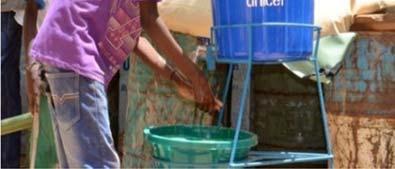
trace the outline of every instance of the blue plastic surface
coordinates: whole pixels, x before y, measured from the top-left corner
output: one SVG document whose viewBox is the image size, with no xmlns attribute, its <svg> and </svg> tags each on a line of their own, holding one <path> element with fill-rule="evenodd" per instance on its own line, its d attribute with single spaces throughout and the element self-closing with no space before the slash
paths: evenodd
<svg viewBox="0 0 395 169">
<path fill-rule="evenodd" d="M 230 25 L 261 23 L 274 22 L 311 24 L 314 22 L 314 4 L 313 0 L 212 0 L 214 25 L 216 44 L 218 48 L 218 59 L 233 60 L 248 59 L 249 42 L 248 35 L 248 27 L 226 27 Z M 305 27 L 268 26 L 267 26 L 257 26 L 251 27 L 252 33 L 252 48 L 254 61 L 278 61 L 301 60 L 305 60 L 311 55 L 313 46 L 313 28 Z M 225 26 L 219 29 L 215 27 Z"/>
</svg>

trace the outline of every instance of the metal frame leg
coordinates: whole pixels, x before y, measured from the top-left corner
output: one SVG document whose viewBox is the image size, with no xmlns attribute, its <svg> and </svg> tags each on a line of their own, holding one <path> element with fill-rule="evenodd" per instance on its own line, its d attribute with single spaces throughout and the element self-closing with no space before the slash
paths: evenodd
<svg viewBox="0 0 395 169">
<path fill-rule="evenodd" d="M 247 94 L 251 79 L 253 51 L 252 53 L 252 27 L 248 25 L 248 41 L 249 45 L 248 54 L 248 65 L 247 70 L 244 81 L 243 86 L 241 100 L 240 106 L 238 114 L 237 124 L 234 139 L 232 145 L 231 157 L 230 158 L 229 167 L 233 167 L 235 163 L 236 151 L 238 141 L 241 128 L 242 121 L 244 114 L 244 110 Z"/>
<path fill-rule="evenodd" d="M 244 108 L 248 91 L 248 87 L 250 83 L 251 77 L 251 70 L 252 65 L 250 63 L 249 65 L 246 74 L 245 79 L 243 84 L 243 88 L 242 93 L 240 106 L 238 114 L 237 123 L 234 139 L 232 145 L 231 157 L 230 158 L 229 167 L 233 167 L 232 166 L 234 163 L 236 155 L 236 149 L 238 141 L 241 128 L 242 121 L 244 114 Z"/>
<path fill-rule="evenodd" d="M 225 105 L 227 98 L 228 94 L 233 73 L 233 64 L 229 64 L 228 71 L 226 79 L 225 87 L 224 88 L 224 92 L 222 97 L 222 101 Z M 224 115 L 224 109 L 223 107 L 220 111 L 218 119 L 217 124 L 218 127 L 222 126 L 223 119 Z"/>
<path fill-rule="evenodd" d="M 331 143 L 328 123 L 326 110 L 325 103 L 324 99 L 322 86 L 321 82 L 319 69 L 320 69 L 317 57 L 317 53 L 319 48 L 320 30 L 318 28 L 317 33 L 317 40 L 313 56 L 313 61 L 312 59 L 315 69 L 316 79 L 318 91 L 320 107 L 321 117 L 324 130 L 324 133 L 326 144 L 327 153 L 332 156 L 332 147 Z M 333 158 L 332 158 L 328 160 L 328 166 L 329 168 L 333 168 Z"/>
</svg>

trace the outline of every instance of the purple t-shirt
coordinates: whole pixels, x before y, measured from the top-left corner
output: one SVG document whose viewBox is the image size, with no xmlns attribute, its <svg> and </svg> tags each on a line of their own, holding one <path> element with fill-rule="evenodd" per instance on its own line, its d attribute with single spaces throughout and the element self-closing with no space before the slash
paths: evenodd
<svg viewBox="0 0 395 169">
<path fill-rule="evenodd" d="M 136 45 L 141 32 L 140 18 L 139 13 L 139 2 L 144 0 L 53 0 L 53 1 L 44 21 L 33 43 L 30 53 L 34 59 L 43 63 L 60 68 L 73 71 L 83 76 L 103 83 L 107 85 L 113 76 L 132 51 Z M 155 2 L 160 0 L 151 0 Z"/>
</svg>

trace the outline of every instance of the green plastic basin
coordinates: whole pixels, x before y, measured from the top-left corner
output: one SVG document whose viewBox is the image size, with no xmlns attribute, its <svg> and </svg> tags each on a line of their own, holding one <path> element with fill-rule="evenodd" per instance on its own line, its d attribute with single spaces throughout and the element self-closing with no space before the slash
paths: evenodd
<svg viewBox="0 0 395 169">
<path fill-rule="evenodd" d="M 229 162 L 235 130 L 228 128 L 201 126 L 173 125 L 175 126 L 166 126 L 145 128 L 144 132 L 146 139 L 150 144 L 152 148 L 152 153 L 153 157 L 159 160 L 171 163 L 188 164 L 216 164 Z M 246 158 L 251 148 L 257 144 L 257 137 L 255 134 L 245 131 L 241 131 L 236 153 L 236 160 L 241 160 Z"/>
</svg>

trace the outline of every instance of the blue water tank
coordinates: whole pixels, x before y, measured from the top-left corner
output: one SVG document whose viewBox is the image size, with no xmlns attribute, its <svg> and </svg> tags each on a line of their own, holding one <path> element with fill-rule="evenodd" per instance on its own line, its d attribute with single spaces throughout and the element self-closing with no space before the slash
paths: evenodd
<svg viewBox="0 0 395 169">
<path fill-rule="evenodd" d="M 241 24 L 246 24 L 272 22 L 294 23 L 313 24 L 314 20 L 314 0 L 212 0 L 214 26 L 225 26 Z M 305 60 L 311 55 L 313 46 L 313 28 L 309 27 L 264 26 L 252 27 L 252 41 L 253 59 L 256 61 L 267 61 L 271 62 L 284 61 Z M 244 60 L 248 59 L 248 52 L 249 46 L 248 31 L 247 27 L 234 27 L 228 28 L 215 29 L 215 38 L 218 49 L 218 55 L 219 59 L 232 60 Z"/>
</svg>

